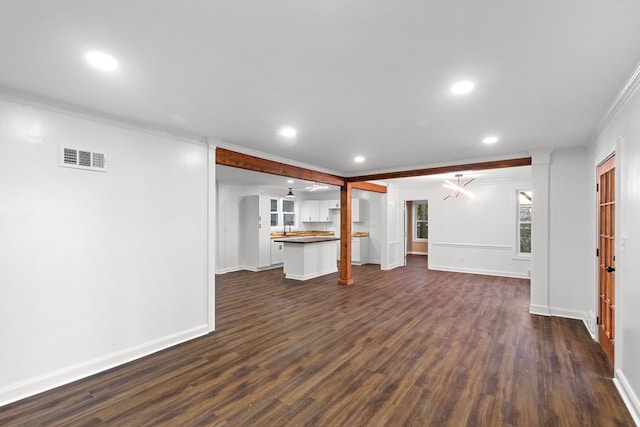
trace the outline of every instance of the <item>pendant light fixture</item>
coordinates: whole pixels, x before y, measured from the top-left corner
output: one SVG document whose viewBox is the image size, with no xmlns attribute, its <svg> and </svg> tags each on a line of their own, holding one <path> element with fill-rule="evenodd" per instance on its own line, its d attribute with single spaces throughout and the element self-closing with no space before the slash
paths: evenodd
<svg viewBox="0 0 640 427">
<path fill-rule="evenodd" d="M 285 197 L 290 198 L 294 198 L 295 196 L 292 191 L 292 188 L 289 188 L 289 192 L 287 193 Z"/>
<path fill-rule="evenodd" d="M 442 200 L 447 200 L 453 196 L 458 197 L 461 192 L 471 198 L 475 197 L 472 192 L 464 188 L 476 178 L 472 178 L 465 182 L 461 179 L 463 175 L 461 174 L 456 174 L 455 176 L 457 180 L 455 184 L 449 180 L 444 180 L 443 187 L 450 189 L 451 193 Z"/>
</svg>

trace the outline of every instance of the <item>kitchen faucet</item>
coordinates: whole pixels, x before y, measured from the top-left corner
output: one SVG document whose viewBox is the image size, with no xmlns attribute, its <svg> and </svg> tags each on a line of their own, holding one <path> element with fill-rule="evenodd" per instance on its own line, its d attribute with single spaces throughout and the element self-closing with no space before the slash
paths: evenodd
<svg viewBox="0 0 640 427">
<path fill-rule="evenodd" d="M 287 235 L 286 226 L 289 225 L 289 232 L 293 231 L 291 229 L 291 228 L 293 224 L 293 221 L 285 221 L 284 224 L 284 228 L 283 233 L 285 237 Z"/>
</svg>

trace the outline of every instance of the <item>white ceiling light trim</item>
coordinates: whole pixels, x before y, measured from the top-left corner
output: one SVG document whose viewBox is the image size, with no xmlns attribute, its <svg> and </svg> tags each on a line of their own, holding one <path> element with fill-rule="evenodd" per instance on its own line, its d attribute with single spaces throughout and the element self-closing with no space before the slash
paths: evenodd
<svg viewBox="0 0 640 427">
<path fill-rule="evenodd" d="M 493 144 L 497 142 L 498 142 L 498 138 L 495 136 L 488 136 L 483 139 L 483 143 L 488 144 Z"/>
<path fill-rule="evenodd" d="M 287 138 L 292 138 L 296 136 L 297 135 L 297 131 L 293 128 L 291 127 L 283 127 L 280 131 L 280 135 Z"/>
<path fill-rule="evenodd" d="M 360 163 L 364 162 L 365 158 L 362 156 L 357 156 L 354 158 L 354 162 L 359 163 Z"/>
<path fill-rule="evenodd" d="M 110 55 L 103 52 L 96 51 L 92 51 L 86 54 L 85 58 L 89 64 L 96 68 L 106 71 L 113 71 L 118 68 L 118 63 L 116 59 Z"/>
<path fill-rule="evenodd" d="M 456 95 L 461 95 L 466 94 L 470 92 L 474 89 L 475 85 L 473 82 L 466 80 L 464 81 L 460 81 L 451 86 L 451 92 Z"/>
</svg>

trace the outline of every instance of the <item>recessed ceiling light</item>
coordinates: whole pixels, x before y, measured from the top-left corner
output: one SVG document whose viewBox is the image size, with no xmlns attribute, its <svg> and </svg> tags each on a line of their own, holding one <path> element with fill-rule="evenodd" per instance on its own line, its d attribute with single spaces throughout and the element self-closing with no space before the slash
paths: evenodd
<svg viewBox="0 0 640 427">
<path fill-rule="evenodd" d="M 359 163 L 364 162 L 365 158 L 362 156 L 357 156 L 354 158 L 354 162 L 355 162 Z"/>
<path fill-rule="evenodd" d="M 499 139 L 495 136 L 488 136 L 483 139 L 483 143 L 488 144 L 493 144 L 497 142 L 498 140 Z"/>
<path fill-rule="evenodd" d="M 280 135 L 285 137 L 290 138 L 295 137 L 297 133 L 295 129 L 291 127 L 285 127 L 280 130 Z"/>
<path fill-rule="evenodd" d="M 286 181 L 288 182 L 286 183 L 293 184 L 294 182 L 294 180 L 290 179 Z"/>
<path fill-rule="evenodd" d="M 451 91 L 452 93 L 457 95 L 466 94 L 470 92 L 474 89 L 475 86 L 473 82 L 469 81 L 461 81 L 456 83 L 451 87 Z"/>
<path fill-rule="evenodd" d="M 117 61 L 111 56 L 107 54 L 102 52 L 92 51 L 87 54 L 85 58 L 91 65 L 99 69 L 107 71 L 112 71 L 116 69 L 118 65 Z"/>
</svg>

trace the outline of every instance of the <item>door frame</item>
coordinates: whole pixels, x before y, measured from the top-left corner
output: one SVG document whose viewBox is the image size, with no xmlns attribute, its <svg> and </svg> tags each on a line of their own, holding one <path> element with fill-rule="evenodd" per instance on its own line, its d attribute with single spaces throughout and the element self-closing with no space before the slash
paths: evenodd
<svg viewBox="0 0 640 427">
<path fill-rule="evenodd" d="M 598 167 L 614 155 L 615 157 L 615 171 L 614 175 L 615 183 L 615 226 L 614 230 L 616 238 L 614 243 L 616 258 L 616 265 L 620 266 L 623 259 L 623 254 L 620 248 L 620 241 L 622 221 L 621 216 L 623 201 L 621 197 L 622 167 L 621 168 L 622 150 L 622 137 L 617 137 L 614 143 L 608 148 L 601 151 L 595 158 L 593 169 L 594 183 L 599 183 Z M 595 243 L 593 253 L 594 257 L 593 268 L 593 273 L 592 305 L 596 316 L 600 316 L 599 309 L 599 258 L 596 254 L 596 250 L 599 246 L 599 195 L 594 184 L 592 187 L 593 201 L 592 206 L 595 211 L 593 228 Z M 622 310 L 621 305 L 616 304 L 614 324 L 614 356 L 613 377 L 616 377 L 615 373 L 619 365 L 620 367 L 622 342 L 623 336 L 619 332 L 619 327 Z M 590 331 L 594 340 L 599 343 L 599 324 L 595 321 L 595 329 Z M 619 295 L 620 279 L 617 274 L 614 285 L 615 295 Z"/>
<path fill-rule="evenodd" d="M 408 224 L 407 199 L 402 201 L 403 211 L 403 266 L 406 267 L 407 265 L 407 257 L 408 249 L 407 251 L 408 240 L 407 236 Z"/>
<path fill-rule="evenodd" d="M 598 269 L 597 284 L 598 293 L 597 314 L 597 331 L 598 341 L 608 357 L 613 366 L 615 362 L 615 343 L 617 338 L 616 321 L 617 313 L 616 294 L 616 287 L 617 281 L 614 272 L 608 270 L 612 265 L 615 269 L 617 248 L 616 241 L 616 226 L 612 231 L 610 221 L 613 220 L 613 226 L 617 225 L 615 219 L 617 215 L 616 196 L 617 189 L 616 170 L 616 158 L 614 153 L 597 166 L 596 203 L 598 207 L 596 220 L 598 233 L 597 248 L 596 252 Z M 611 217 L 610 206 L 605 206 L 609 201 L 613 201 L 613 218 Z M 613 186 L 614 193 L 609 192 Z"/>
</svg>

